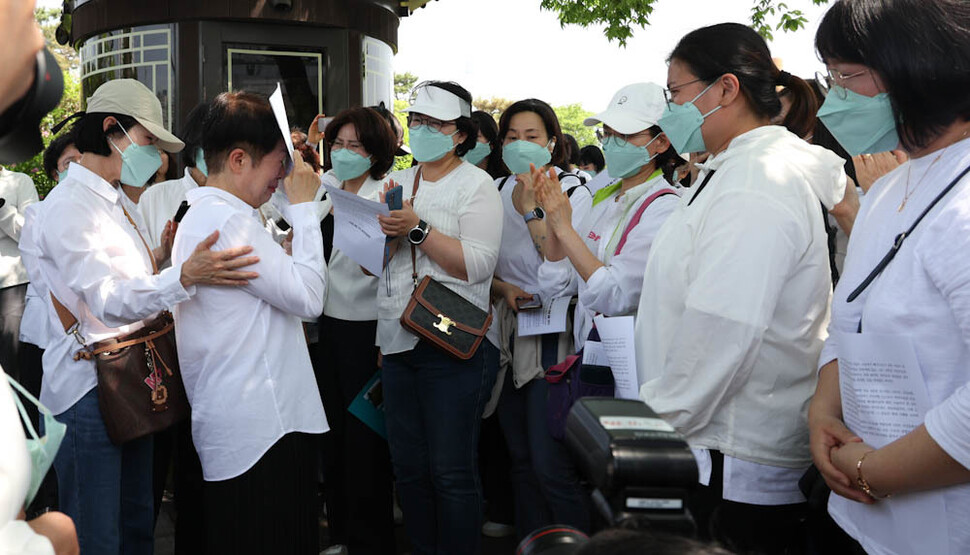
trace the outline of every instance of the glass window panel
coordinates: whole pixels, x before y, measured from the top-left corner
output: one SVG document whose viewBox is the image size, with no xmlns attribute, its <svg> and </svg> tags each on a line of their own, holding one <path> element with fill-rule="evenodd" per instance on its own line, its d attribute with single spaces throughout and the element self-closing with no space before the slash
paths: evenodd
<svg viewBox="0 0 970 555">
<path fill-rule="evenodd" d="M 322 107 L 322 92 L 319 85 L 325 77 L 321 53 L 282 52 L 269 50 L 261 51 L 241 51 L 235 50 L 228 53 L 231 58 L 231 69 L 230 82 L 233 90 L 244 90 L 268 95 L 274 93 L 277 83 L 281 84 L 288 120 L 291 126 L 307 127 Z"/>
</svg>

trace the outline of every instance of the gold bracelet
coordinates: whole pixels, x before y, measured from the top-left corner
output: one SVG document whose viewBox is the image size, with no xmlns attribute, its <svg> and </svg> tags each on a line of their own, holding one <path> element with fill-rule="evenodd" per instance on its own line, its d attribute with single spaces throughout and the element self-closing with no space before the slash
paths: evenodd
<svg viewBox="0 0 970 555">
<path fill-rule="evenodd" d="M 870 450 L 861 456 L 857 463 L 857 484 L 859 487 L 865 494 L 874 499 L 885 499 L 891 497 L 891 494 L 880 496 L 875 493 L 868 482 L 864 477 L 862 471 L 862 466 L 865 459 L 870 453 L 874 452 L 874 450 Z"/>
</svg>

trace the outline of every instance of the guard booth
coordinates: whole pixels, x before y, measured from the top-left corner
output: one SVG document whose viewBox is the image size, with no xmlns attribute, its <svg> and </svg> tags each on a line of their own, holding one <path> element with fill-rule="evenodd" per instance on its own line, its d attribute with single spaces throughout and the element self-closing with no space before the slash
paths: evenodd
<svg viewBox="0 0 970 555">
<path fill-rule="evenodd" d="M 80 54 L 80 77 L 85 98 L 108 79 L 136 78 L 154 91 L 161 103 L 166 127 L 178 134 L 184 117 L 198 103 L 225 91 L 242 90 L 271 94 L 278 82 L 282 84 L 290 125 L 308 126 L 317 113 L 333 114 L 351 105 L 393 105 L 393 55 L 396 50 L 399 21 L 430 0 L 66 0 L 62 26 Z"/>
</svg>

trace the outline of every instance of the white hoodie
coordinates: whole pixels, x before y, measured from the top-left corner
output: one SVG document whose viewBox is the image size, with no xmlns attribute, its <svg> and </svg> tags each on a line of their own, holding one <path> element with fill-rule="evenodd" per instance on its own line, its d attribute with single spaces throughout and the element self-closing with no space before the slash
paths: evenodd
<svg viewBox="0 0 970 555">
<path fill-rule="evenodd" d="M 715 173 L 700 194 L 697 185 L 684 194 L 679 205 L 657 234 L 645 272 L 636 325 L 637 362 L 643 400 L 685 435 L 693 448 L 718 449 L 732 459 L 787 469 L 803 469 L 811 463 L 808 445 L 807 408 L 816 384 L 816 363 L 825 338 L 831 285 L 822 203 L 829 209 L 841 200 L 845 185 L 844 161 L 829 150 L 807 144 L 780 126 L 763 126 L 733 139 L 728 148 L 701 166 L 698 184 L 711 172 Z"/>
</svg>

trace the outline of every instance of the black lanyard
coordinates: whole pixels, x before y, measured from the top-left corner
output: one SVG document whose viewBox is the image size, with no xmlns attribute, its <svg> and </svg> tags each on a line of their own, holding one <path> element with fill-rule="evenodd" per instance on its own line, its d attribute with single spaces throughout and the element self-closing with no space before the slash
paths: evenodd
<svg viewBox="0 0 970 555">
<path fill-rule="evenodd" d="M 967 167 L 949 184 L 937 196 L 918 217 L 910 227 L 905 231 L 896 236 L 894 243 L 888 252 L 856 289 L 851 292 L 847 298 L 847 302 L 853 302 L 882 272 L 897 254 L 906 238 L 912 234 L 914 230 L 921 221 L 951 189 L 953 189 L 966 174 L 970 171 L 970 167 Z"/>
</svg>

